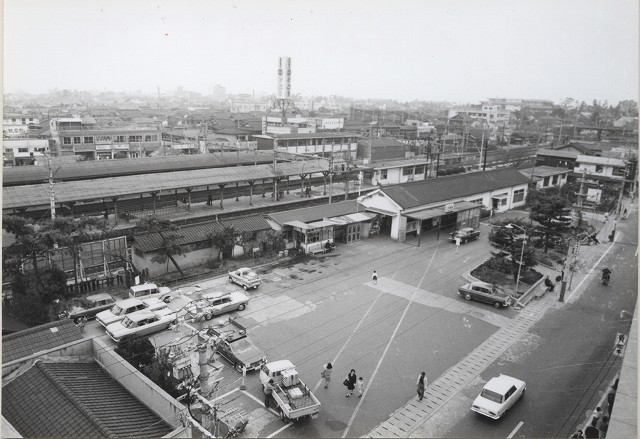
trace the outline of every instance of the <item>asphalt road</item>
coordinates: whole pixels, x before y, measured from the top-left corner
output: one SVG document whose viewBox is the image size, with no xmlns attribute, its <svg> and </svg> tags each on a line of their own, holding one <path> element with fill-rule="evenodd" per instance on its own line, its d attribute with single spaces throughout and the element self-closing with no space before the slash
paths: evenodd
<svg viewBox="0 0 640 439">
<path fill-rule="evenodd" d="M 631 323 L 630 316 L 621 310 L 632 311 L 636 303 L 638 278 L 637 265 L 637 223 L 634 218 L 618 224 L 618 236 L 615 244 L 599 244 L 597 252 L 585 261 L 586 268 L 595 268 L 582 282 L 576 282 L 568 293 L 564 303 L 556 302 L 530 331 L 481 374 L 475 381 L 428 421 L 419 433 L 424 437 L 568 437 L 578 429 L 583 427 L 621 365 L 622 358 L 614 353 L 614 345 L 619 333 L 628 334 Z M 471 412 L 470 406 L 486 381 L 501 373 L 517 377 L 527 382 L 527 393 L 502 420 L 494 421 Z M 607 287 L 600 283 L 600 269 L 606 266 L 614 270 L 615 276 Z"/>
</svg>

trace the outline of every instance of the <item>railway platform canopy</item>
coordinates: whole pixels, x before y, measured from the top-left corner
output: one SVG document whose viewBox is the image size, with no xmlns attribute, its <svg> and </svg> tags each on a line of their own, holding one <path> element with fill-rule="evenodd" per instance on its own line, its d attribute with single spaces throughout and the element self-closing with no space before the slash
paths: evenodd
<svg viewBox="0 0 640 439">
<path fill-rule="evenodd" d="M 54 184 L 55 204 L 87 202 L 103 199 L 115 199 L 128 196 L 166 191 L 185 190 L 210 186 L 255 182 L 259 180 L 280 180 L 289 177 L 329 172 L 329 161 L 322 159 L 307 160 L 283 163 L 278 163 L 275 170 L 272 164 L 255 165 L 156 173 L 76 181 L 64 181 Z M 3 211 L 18 210 L 48 206 L 50 202 L 50 184 L 33 184 L 28 185 L 3 187 Z"/>
</svg>

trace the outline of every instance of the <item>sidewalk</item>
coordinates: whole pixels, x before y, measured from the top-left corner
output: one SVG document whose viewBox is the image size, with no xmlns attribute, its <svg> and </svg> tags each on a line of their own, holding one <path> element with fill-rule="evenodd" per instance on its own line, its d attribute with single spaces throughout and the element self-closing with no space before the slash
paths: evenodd
<svg viewBox="0 0 640 439">
<path fill-rule="evenodd" d="M 366 437 L 428 437 L 432 432 L 423 427 L 427 420 L 443 408 L 460 392 L 482 373 L 484 369 L 497 359 L 535 324 L 542 318 L 547 310 L 554 306 L 564 306 L 575 301 L 580 295 L 578 289 L 584 279 L 591 275 L 599 275 L 599 271 L 591 270 L 611 243 L 607 237 L 612 227 L 611 218 L 608 223 L 604 223 L 604 215 L 589 214 L 589 219 L 599 231 L 600 245 L 581 246 L 578 258 L 580 262 L 573 273 L 564 272 L 567 285 L 565 296 L 565 304 L 558 302 L 561 285 L 557 284 L 554 293 L 545 293 L 545 287 L 542 280 L 530 288 L 525 295 L 524 307 L 519 310 L 519 315 L 505 328 L 501 328 L 467 356 L 429 384 L 425 393 L 425 401 L 419 402 L 413 398 L 390 415 L 389 419 L 374 428 Z M 637 369 L 637 352 L 628 348 L 625 361 L 633 364 L 627 368 L 625 376 L 630 382 L 624 386 L 629 389 L 629 396 L 616 400 L 622 403 L 615 407 L 625 414 L 620 414 L 622 420 L 614 423 L 617 411 L 613 411 L 612 425 L 608 437 L 636 437 L 635 416 L 631 417 L 627 407 L 631 408 L 625 398 L 632 399 L 634 411 L 636 407 Z M 553 279 L 561 273 L 551 267 L 541 267 L 537 270 Z M 619 436 L 612 436 L 617 427 L 621 430 Z M 634 332 L 631 343 L 638 340 Z"/>
</svg>

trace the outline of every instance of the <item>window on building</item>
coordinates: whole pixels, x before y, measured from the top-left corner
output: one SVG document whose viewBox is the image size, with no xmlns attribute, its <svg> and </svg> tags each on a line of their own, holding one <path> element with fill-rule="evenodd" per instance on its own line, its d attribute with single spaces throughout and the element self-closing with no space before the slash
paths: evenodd
<svg viewBox="0 0 640 439">
<path fill-rule="evenodd" d="M 476 199 L 468 201 L 475 204 L 483 204 L 483 198 L 478 198 Z"/>
<path fill-rule="evenodd" d="M 11 119 L 13 123 L 17 122 L 18 121 L 14 118 Z"/>
<path fill-rule="evenodd" d="M 79 136 L 74 136 L 73 139 L 73 143 L 75 144 L 79 144 L 83 143 L 81 141 L 81 137 Z"/>
<path fill-rule="evenodd" d="M 513 203 L 520 202 L 524 200 L 524 189 L 519 189 L 521 190 L 515 190 L 513 194 Z"/>
<path fill-rule="evenodd" d="M 46 148 L 42 147 L 37 147 L 39 148 L 35 148 L 36 153 L 37 152 L 41 152 L 44 153 L 46 150 Z"/>
<path fill-rule="evenodd" d="M 550 178 L 548 177 L 544 177 L 543 184 L 544 187 L 549 186 Z"/>
<path fill-rule="evenodd" d="M 595 168 L 595 172 L 598 173 L 602 173 L 603 171 L 603 166 L 601 165 L 596 165 Z"/>
<path fill-rule="evenodd" d="M 380 177 L 382 180 L 387 179 L 388 171 L 387 169 L 384 169 L 380 171 L 381 175 L 381 177 Z"/>
<path fill-rule="evenodd" d="M 414 171 L 414 167 L 412 166 L 408 167 L 404 167 L 403 170 L 403 176 L 413 175 Z"/>
<path fill-rule="evenodd" d="M 29 148 L 18 148 L 18 152 L 22 153 L 26 153 L 29 152 L 28 149 Z"/>
<path fill-rule="evenodd" d="M 66 145 L 70 145 L 72 144 L 71 139 L 71 137 L 63 137 L 63 144 Z"/>
<path fill-rule="evenodd" d="M 88 144 L 94 143 L 94 139 L 93 136 L 85 136 L 83 139 L 83 143 Z"/>
<path fill-rule="evenodd" d="M 158 136 L 156 135 L 145 135 L 144 137 L 144 141 L 147 142 L 157 142 L 158 140 Z"/>
<path fill-rule="evenodd" d="M 291 242 L 293 239 L 293 230 L 282 231 L 282 236 L 285 241 Z"/>
<path fill-rule="evenodd" d="M 311 243 L 318 242 L 321 240 L 321 233 L 320 229 L 312 229 L 314 230 L 309 230 L 307 233 L 307 243 Z"/>
<path fill-rule="evenodd" d="M 553 185 L 557 185 L 558 183 L 559 176 L 558 175 L 554 175 L 552 181 Z"/>
<path fill-rule="evenodd" d="M 127 142 L 127 136 L 123 135 L 118 135 L 116 136 L 115 137 L 115 142 L 122 143 Z"/>
<path fill-rule="evenodd" d="M 130 135 L 129 138 L 129 142 L 142 142 L 142 136 L 140 135 Z"/>
<path fill-rule="evenodd" d="M 421 165 L 422 166 L 416 166 L 415 169 L 415 174 L 424 174 L 425 170 L 425 166 Z"/>
</svg>

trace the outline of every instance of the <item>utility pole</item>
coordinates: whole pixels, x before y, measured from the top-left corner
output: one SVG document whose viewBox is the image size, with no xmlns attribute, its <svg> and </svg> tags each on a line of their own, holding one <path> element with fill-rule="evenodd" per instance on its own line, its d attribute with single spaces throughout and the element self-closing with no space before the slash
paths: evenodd
<svg viewBox="0 0 640 439">
<path fill-rule="evenodd" d="M 333 166 L 333 152 L 330 157 L 329 176 L 329 200 L 328 204 L 332 204 L 332 186 Z"/>
<path fill-rule="evenodd" d="M 53 172 L 51 162 L 49 156 L 45 154 L 47 161 L 48 172 L 49 190 L 50 212 L 52 221 L 56 218 L 55 203 L 55 197 L 54 186 L 55 184 L 53 178 Z"/>
</svg>

